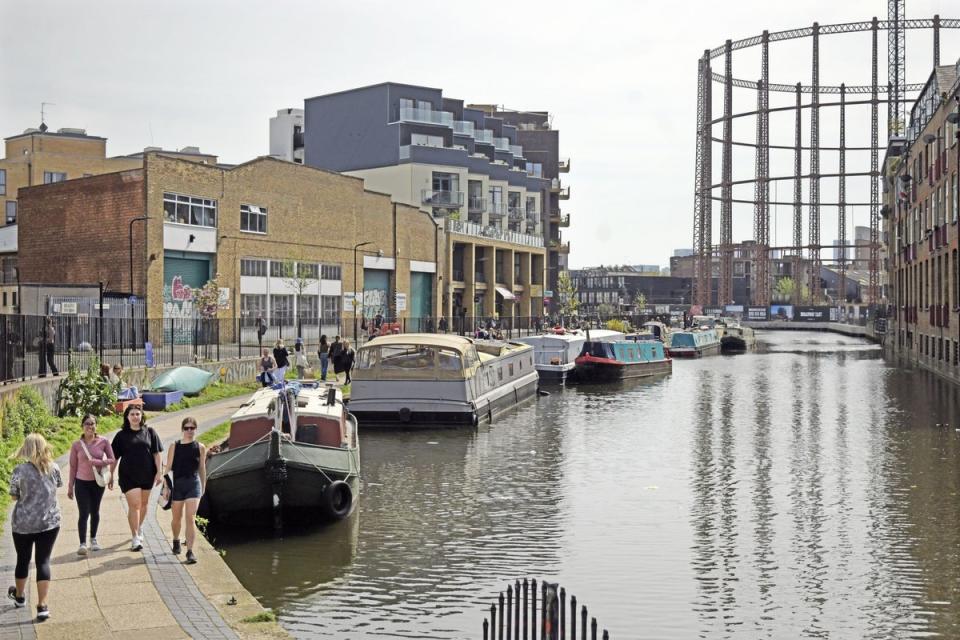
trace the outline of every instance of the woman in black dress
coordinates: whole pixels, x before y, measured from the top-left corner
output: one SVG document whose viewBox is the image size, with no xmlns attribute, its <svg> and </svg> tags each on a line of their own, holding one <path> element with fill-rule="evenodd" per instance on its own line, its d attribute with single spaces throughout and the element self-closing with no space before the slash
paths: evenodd
<svg viewBox="0 0 960 640">
<path fill-rule="evenodd" d="M 149 497 L 153 487 L 160 484 L 162 479 L 161 441 L 155 430 L 146 425 L 142 408 L 138 406 L 128 406 L 124 413 L 123 427 L 114 437 L 111 446 L 117 461 L 113 466 L 113 477 L 117 477 L 121 491 L 126 498 L 128 509 L 128 522 L 132 536 L 131 549 L 137 551 L 142 550 L 142 525 L 146 516 Z M 112 479 L 108 486 L 112 490 L 114 483 Z"/>
</svg>

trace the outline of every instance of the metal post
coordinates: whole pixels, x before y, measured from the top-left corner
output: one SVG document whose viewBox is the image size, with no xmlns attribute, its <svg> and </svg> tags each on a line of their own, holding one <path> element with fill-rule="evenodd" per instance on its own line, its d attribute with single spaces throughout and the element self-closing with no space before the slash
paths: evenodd
<svg viewBox="0 0 960 640">
<path fill-rule="evenodd" d="M 353 249 L 353 304 L 353 340 L 359 344 L 358 337 L 357 308 L 356 296 L 357 290 L 357 273 L 358 269 L 357 262 L 357 252 L 360 247 L 371 244 L 370 240 L 355 245 Z M 362 297 L 361 299 L 361 306 L 362 304 Z"/>
<path fill-rule="evenodd" d="M 768 306 L 770 299 L 769 253 L 769 90 L 768 82 L 769 70 L 769 32 L 765 30 L 762 35 L 761 66 L 761 78 L 757 85 L 758 101 L 755 182 L 754 236 L 755 246 L 751 296 L 753 303 L 758 306 Z"/>
<path fill-rule="evenodd" d="M 940 34 L 941 20 L 939 14 L 933 16 L 933 65 L 935 70 L 940 64 Z"/>
<path fill-rule="evenodd" d="M 100 362 L 103 363 L 104 359 L 103 334 L 103 322 L 104 288 L 103 282 L 99 282 L 99 305 L 98 328 L 98 349 Z"/>
<path fill-rule="evenodd" d="M 570 638 L 574 640 L 576 639 L 577 621 L 577 597 L 571 594 L 570 609 Z"/>
<path fill-rule="evenodd" d="M 905 110 L 906 106 L 905 91 L 905 31 L 904 27 L 905 13 L 905 0 L 888 0 L 888 82 L 891 86 L 889 109 L 888 135 L 901 135 L 905 129 Z"/>
<path fill-rule="evenodd" d="M 723 136 L 721 166 L 721 187 L 720 242 L 721 264 L 718 287 L 717 304 L 724 305 L 733 302 L 733 285 L 732 202 L 732 94 L 733 88 L 732 65 L 732 40 L 727 40 L 725 44 L 723 114 Z"/>
<path fill-rule="evenodd" d="M 712 74 L 710 64 L 710 51 L 706 49 L 699 63 L 697 115 L 698 128 L 697 132 L 695 173 L 696 187 L 694 217 L 693 249 L 695 253 L 694 264 L 694 275 L 692 283 L 692 304 L 707 305 L 710 300 L 712 254 L 711 250 L 712 196 L 712 103 Z"/>
<path fill-rule="evenodd" d="M 821 299 L 820 211 L 820 181 L 819 118 L 819 94 L 820 90 L 819 73 L 819 36 L 820 28 L 818 23 L 814 23 L 812 34 L 812 67 L 810 127 L 809 216 L 810 275 L 809 288 L 811 299 L 817 305 Z"/>
<path fill-rule="evenodd" d="M 796 83 L 795 130 L 794 163 L 793 232 L 793 248 L 792 275 L 795 284 L 791 302 L 799 305 L 803 280 L 800 275 L 802 248 L 802 116 L 802 84 Z"/>
</svg>

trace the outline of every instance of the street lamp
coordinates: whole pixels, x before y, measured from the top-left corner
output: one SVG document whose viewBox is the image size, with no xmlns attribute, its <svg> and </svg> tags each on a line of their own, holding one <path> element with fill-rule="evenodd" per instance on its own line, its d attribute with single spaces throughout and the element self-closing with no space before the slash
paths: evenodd
<svg viewBox="0 0 960 640">
<path fill-rule="evenodd" d="M 360 247 L 372 244 L 372 241 L 365 241 L 355 245 L 353 249 L 353 298 L 354 331 L 353 333 L 354 339 L 356 342 L 358 337 L 357 312 L 357 302 L 356 298 L 357 288 L 357 252 Z"/>
</svg>

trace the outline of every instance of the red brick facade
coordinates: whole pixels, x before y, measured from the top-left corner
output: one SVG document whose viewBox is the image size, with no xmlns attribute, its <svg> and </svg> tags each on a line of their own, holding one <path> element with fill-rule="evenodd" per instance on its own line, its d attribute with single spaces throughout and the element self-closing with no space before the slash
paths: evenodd
<svg viewBox="0 0 960 640">
<path fill-rule="evenodd" d="M 89 284 L 103 282 L 107 292 L 144 294 L 146 255 L 144 223 L 133 225 L 134 274 L 131 288 L 129 268 L 129 227 L 132 219 L 143 215 L 145 196 L 143 169 L 138 169 L 20 189 L 19 196 L 18 234 L 20 278 L 25 283 Z"/>
</svg>

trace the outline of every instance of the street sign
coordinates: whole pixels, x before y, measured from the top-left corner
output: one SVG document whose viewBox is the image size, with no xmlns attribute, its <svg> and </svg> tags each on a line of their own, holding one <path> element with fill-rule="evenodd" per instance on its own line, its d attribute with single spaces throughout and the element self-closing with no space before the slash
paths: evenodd
<svg viewBox="0 0 960 640">
<path fill-rule="evenodd" d="M 551 290 L 546 290 L 543 292 L 543 296 L 546 298 L 552 298 L 553 296 L 553 291 Z"/>
</svg>

